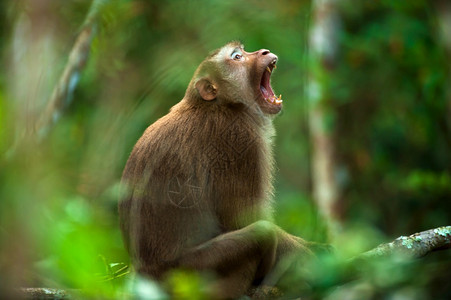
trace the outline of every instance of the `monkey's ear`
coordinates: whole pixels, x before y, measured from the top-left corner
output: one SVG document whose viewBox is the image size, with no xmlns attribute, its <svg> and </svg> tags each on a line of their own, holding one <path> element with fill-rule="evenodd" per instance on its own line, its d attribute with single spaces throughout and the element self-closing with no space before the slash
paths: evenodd
<svg viewBox="0 0 451 300">
<path fill-rule="evenodd" d="M 213 100 L 216 98 L 217 94 L 217 90 L 216 86 L 212 83 L 211 83 L 209 79 L 205 78 L 202 78 L 196 82 L 195 86 L 200 95 L 203 99 L 208 101 Z"/>
</svg>

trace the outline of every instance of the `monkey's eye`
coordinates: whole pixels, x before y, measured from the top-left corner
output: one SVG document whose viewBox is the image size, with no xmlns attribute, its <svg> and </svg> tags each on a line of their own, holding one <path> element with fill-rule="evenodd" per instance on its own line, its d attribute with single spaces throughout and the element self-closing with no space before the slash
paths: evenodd
<svg viewBox="0 0 451 300">
<path fill-rule="evenodd" d="M 231 54 L 231 58 L 234 60 L 240 60 L 242 57 L 242 53 L 239 51 L 235 51 Z"/>
</svg>

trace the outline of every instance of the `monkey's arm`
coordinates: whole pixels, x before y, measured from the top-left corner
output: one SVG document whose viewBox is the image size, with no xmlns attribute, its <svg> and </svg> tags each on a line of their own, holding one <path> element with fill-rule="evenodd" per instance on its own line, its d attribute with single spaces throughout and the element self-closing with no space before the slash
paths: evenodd
<svg viewBox="0 0 451 300">
<path fill-rule="evenodd" d="M 214 270 L 220 277 L 213 285 L 212 289 L 218 293 L 214 295 L 220 298 L 238 296 L 246 291 L 252 283 L 257 283 L 264 279 L 271 271 L 281 258 L 290 253 L 308 257 L 312 256 L 312 252 L 306 246 L 307 243 L 301 239 L 297 239 L 269 221 L 258 221 L 241 229 L 220 235 L 198 246 L 187 250 L 178 260 L 175 267 L 192 269 L 197 270 Z"/>
<path fill-rule="evenodd" d="M 283 257 L 289 254 L 297 254 L 305 256 L 313 256 L 313 252 L 309 249 L 310 243 L 298 237 L 291 235 L 272 223 L 267 221 L 258 221 L 241 229 L 220 235 L 196 247 L 189 249 L 181 256 L 177 262 L 177 267 L 187 268 L 200 270 L 209 269 L 220 272 L 225 269 L 229 270 L 248 263 L 248 261 L 254 261 L 258 266 L 258 273 L 263 276 Z"/>
<path fill-rule="evenodd" d="M 219 271 L 224 268 L 228 269 L 233 265 L 239 265 L 251 258 L 256 258 L 263 259 L 268 255 L 267 259 L 271 260 L 271 265 L 274 258 L 277 242 L 277 231 L 275 225 L 267 221 L 258 221 L 241 229 L 222 234 L 200 245 L 186 251 L 178 260 L 177 265 L 179 267 L 191 268 L 200 270 L 205 269 L 211 269 Z"/>
</svg>

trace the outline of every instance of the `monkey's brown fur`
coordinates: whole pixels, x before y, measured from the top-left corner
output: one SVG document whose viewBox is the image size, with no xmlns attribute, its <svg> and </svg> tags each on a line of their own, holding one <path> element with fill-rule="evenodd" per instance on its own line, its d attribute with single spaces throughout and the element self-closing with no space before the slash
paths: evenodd
<svg viewBox="0 0 451 300">
<path fill-rule="evenodd" d="M 184 98 L 163 117 L 148 127 L 133 149 L 123 174 L 123 180 L 129 189 L 128 197 L 119 203 L 119 209 L 122 231 L 137 272 L 161 281 L 167 271 L 179 267 L 213 271 L 219 276 L 212 291 L 213 295 L 220 297 L 235 297 L 243 294 L 272 270 L 276 261 L 288 252 L 299 251 L 310 253 L 302 239 L 289 235 L 272 223 L 272 179 L 273 159 L 271 148 L 271 140 L 274 133 L 271 118 L 281 110 L 281 103 L 276 103 L 272 88 L 269 92 L 269 76 L 265 84 L 264 73 L 268 77 L 275 66 L 276 56 L 265 49 L 251 53 L 245 52 L 240 44 L 234 42 L 228 44 L 207 57 L 198 68 L 189 85 Z M 261 86 L 266 87 L 266 94 L 262 92 Z"/>
</svg>

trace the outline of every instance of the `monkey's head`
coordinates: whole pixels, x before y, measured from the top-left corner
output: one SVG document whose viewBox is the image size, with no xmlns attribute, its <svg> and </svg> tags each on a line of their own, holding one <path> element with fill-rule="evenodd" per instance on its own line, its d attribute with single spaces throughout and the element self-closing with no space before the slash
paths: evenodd
<svg viewBox="0 0 451 300">
<path fill-rule="evenodd" d="M 232 42 L 219 49 L 211 53 L 200 65 L 196 71 L 187 91 L 188 100 L 195 101 L 199 103 L 210 103 L 207 105 L 222 105 L 230 103 L 243 103 L 249 107 L 254 108 L 266 115 L 273 115 L 279 113 L 282 107 L 282 101 L 281 96 L 277 97 L 272 88 L 270 82 L 270 78 L 273 70 L 275 69 L 278 57 L 265 48 L 254 52 L 246 52 L 242 44 L 237 42 Z"/>
</svg>

